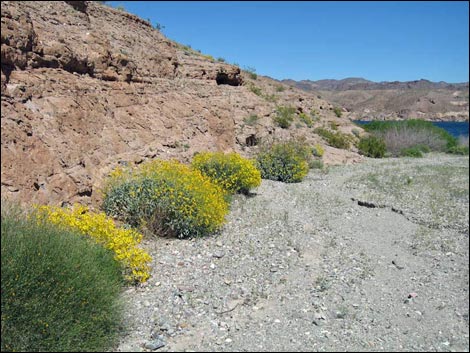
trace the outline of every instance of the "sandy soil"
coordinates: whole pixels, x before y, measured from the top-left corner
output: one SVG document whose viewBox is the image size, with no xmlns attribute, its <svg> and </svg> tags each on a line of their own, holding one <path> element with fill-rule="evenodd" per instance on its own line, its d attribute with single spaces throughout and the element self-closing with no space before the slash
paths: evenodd
<svg viewBox="0 0 470 353">
<path fill-rule="evenodd" d="M 368 160 L 361 164 L 331 167 L 327 171 L 312 170 L 303 182 L 294 185 L 265 180 L 252 197 L 236 196 L 226 226 L 221 233 L 207 238 L 187 240 L 159 239 L 147 241 L 145 245 L 155 259 L 153 276 L 145 287 L 128 289 L 124 296 L 126 303 L 126 332 L 115 351 L 319 351 L 469 351 L 469 222 L 469 158 L 434 154 L 421 159 L 400 159 Z"/>
</svg>

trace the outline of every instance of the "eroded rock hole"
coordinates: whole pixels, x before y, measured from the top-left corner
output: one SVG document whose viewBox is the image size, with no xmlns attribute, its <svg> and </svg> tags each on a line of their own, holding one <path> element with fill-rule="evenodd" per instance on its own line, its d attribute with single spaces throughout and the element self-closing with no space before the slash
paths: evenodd
<svg viewBox="0 0 470 353">
<path fill-rule="evenodd" d="M 223 85 L 239 86 L 241 85 L 241 81 L 239 77 L 233 76 L 229 76 L 227 73 L 223 72 L 218 72 L 216 77 L 216 81 L 218 85 Z"/>
<path fill-rule="evenodd" d="M 258 145 L 259 141 L 259 138 L 252 134 L 246 138 L 246 146 L 250 146 L 249 147 Z"/>
</svg>

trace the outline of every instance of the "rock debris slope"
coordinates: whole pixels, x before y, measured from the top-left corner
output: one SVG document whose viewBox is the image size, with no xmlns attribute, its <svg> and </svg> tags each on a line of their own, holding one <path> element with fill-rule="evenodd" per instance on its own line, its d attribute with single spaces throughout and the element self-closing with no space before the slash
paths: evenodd
<svg viewBox="0 0 470 353">
<path fill-rule="evenodd" d="M 236 151 L 248 156 L 253 154 L 259 141 L 304 136 L 309 142 L 323 142 L 310 129 L 299 123 L 288 129 L 277 128 L 272 121 L 277 105 L 292 105 L 300 112 L 309 112 L 314 108 L 318 113 L 317 127 L 335 120 L 340 130 L 351 131 L 352 126 L 349 120 L 335 118 L 330 103 L 266 77 L 253 78 L 236 66 L 224 63 L 167 39 L 148 22 L 126 12 L 95 2 L 71 1 L 59 2 L 1 1 L 1 194 L 19 201 L 56 204 L 78 202 L 95 205 L 100 201 L 100 184 L 109 171 L 119 164 L 131 164 L 154 158 L 177 158 L 187 162 L 196 151 L 208 150 Z M 326 163 L 346 163 L 361 159 L 355 152 L 326 148 Z M 244 119 L 256 114 L 259 120 L 254 124 L 246 124 Z"/>
</svg>

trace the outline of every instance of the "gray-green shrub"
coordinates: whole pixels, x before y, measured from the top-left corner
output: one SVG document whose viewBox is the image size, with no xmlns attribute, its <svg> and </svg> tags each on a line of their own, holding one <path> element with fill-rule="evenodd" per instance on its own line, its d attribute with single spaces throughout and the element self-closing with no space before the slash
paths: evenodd
<svg viewBox="0 0 470 353">
<path fill-rule="evenodd" d="M 121 322 L 121 308 L 119 298 L 123 283 L 120 264 L 114 260 L 112 252 L 91 240 L 48 223 L 38 223 L 35 217 L 29 217 L 18 209 L 2 201 L 1 224 L 1 351 L 50 351 L 54 352 L 71 351 L 109 351 L 117 336 Z"/>
</svg>

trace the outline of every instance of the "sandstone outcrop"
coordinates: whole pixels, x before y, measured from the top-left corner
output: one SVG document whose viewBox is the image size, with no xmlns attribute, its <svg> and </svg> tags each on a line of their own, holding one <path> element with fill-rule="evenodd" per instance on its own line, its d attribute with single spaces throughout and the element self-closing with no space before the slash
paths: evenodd
<svg viewBox="0 0 470 353">
<path fill-rule="evenodd" d="M 169 40 L 148 22 L 126 12 L 95 2 L 67 1 L 63 2 L 1 1 L 1 195 L 24 202 L 56 204 L 79 202 L 96 206 L 101 200 L 100 188 L 105 177 L 116 165 L 139 163 L 152 158 L 177 158 L 187 162 L 197 151 L 210 150 L 236 151 L 250 157 L 257 151 L 259 141 L 303 136 L 310 142 L 322 143 L 321 138 L 314 134 L 312 129 L 298 123 L 287 129 L 278 128 L 272 121 L 277 105 L 291 105 L 304 112 L 317 110 L 319 118 L 316 127 L 335 120 L 341 129 L 350 131 L 352 126 L 350 120 L 335 118 L 331 104 L 308 93 L 289 87 L 269 78 L 259 76 L 256 80 L 236 66 L 216 61 Z M 348 163 L 362 159 L 356 152 L 327 148 L 325 159 L 326 163 Z M 259 117 L 255 124 L 244 123 L 251 114 Z"/>
</svg>

